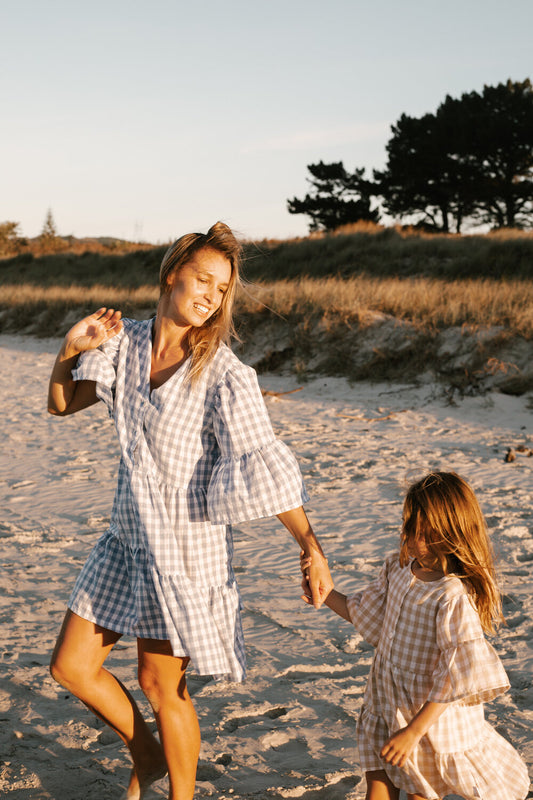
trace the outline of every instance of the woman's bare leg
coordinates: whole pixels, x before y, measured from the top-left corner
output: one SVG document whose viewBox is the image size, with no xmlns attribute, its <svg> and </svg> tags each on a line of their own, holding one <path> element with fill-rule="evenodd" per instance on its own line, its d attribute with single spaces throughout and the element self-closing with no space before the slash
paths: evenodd
<svg viewBox="0 0 533 800">
<path fill-rule="evenodd" d="M 154 711 L 167 764 L 170 783 L 169 800 L 192 800 L 195 788 L 197 764 L 200 748 L 200 731 L 197 716 L 189 694 L 187 690 L 185 672 L 189 659 L 173 657 L 169 641 L 138 639 L 139 667 L 139 682 Z"/>
<path fill-rule="evenodd" d="M 129 748 L 134 766 L 126 797 L 130 800 L 138 800 L 146 786 L 166 773 L 166 765 L 161 746 L 148 727 L 130 693 L 114 676 L 101 666 L 115 644 L 122 636 L 83 619 L 69 610 L 66 615 L 51 661 L 50 670 L 53 677 L 79 699 L 117 733 Z"/>
<path fill-rule="evenodd" d="M 367 771 L 365 775 L 367 786 L 366 800 L 399 800 L 399 790 L 392 784 L 384 770 L 377 770 L 375 771 Z"/>
</svg>

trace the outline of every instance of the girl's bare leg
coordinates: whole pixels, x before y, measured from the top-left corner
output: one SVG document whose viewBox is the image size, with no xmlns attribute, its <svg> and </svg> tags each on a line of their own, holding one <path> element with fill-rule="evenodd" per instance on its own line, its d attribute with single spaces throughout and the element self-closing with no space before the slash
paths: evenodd
<svg viewBox="0 0 533 800">
<path fill-rule="evenodd" d="M 148 727 L 131 695 L 123 685 L 102 666 L 110 651 L 121 635 L 85 620 L 68 610 L 51 661 L 50 670 L 53 677 L 80 700 L 116 732 L 129 748 L 133 761 L 134 767 L 126 796 L 129 800 L 139 800 L 145 787 L 166 773 L 166 765 L 161 746 Z"/>
<path fill-rule="evenodd" d="M 410 800 L 427 800 L 427 798 L 425 798 L 422 796 L 418 794 L 407 794 L 407 799 Z"/>
<path fill-rule="evenodd" d="M 169 800 L 191 800 L 194 795 L 197 765 L 200 748 L 200 731 L 197 716 L 189 694 L 187 690 L 185 672 L 189 659 L 173 657 L 169 641 L 138 639 L 139 667 L 139 682 L 154 711 L 167 764 L 170 783 Z"/>
<path fill-rule="evenodd" d="M 367 787 L 366 800 L 399 800 L 400 791 L 392 784 L 384 770 L 377 770 L 375 771 L 367 771 L 365 775 Z"/>
</svg>

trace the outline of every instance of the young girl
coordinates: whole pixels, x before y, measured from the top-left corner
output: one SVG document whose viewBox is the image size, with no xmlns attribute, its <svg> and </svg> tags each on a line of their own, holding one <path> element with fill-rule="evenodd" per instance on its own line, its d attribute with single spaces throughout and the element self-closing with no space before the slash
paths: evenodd
<svg viewBox="0 0 533 800">
<path fill-rule="evenodd" d="M 508 690 L 509 682 L 498 657 L 482 632 L 493 632 L 502 618 L 500 597 L 495 578 L 491 548 L 482 512 L 470 486 L 455 473 L 433 472 L 411 486 L 405 498 L 400 552 L 387 559 L 376 582 L 349 598 L 333 589 L 324 603 L 352 624 L 376 650 L 357 726 L 357 737 L 360 759 L 367 781 L 367 800 L 398 800 L 401 788 L 411 800 L 432 800 L 454 793 L 468 800 L 521 800 L 527 796 L 529 781 L 526 767 L 513 747 L 484 720 L 483 703 Z M 302 553 L 304 600 L 311 603 L 306 575 L 311 560 Z"/>
<path fill-rule="evenodd" d="M 192 233 L 180 237 L 164 255 L 160 275 L 161 291 L 155 318 L 142 321 L 122 320 L 119 312 L 104 308 L 80 321 L 67 334 L 50 377 L 49 412 L 64 417 L 102 400 L 115 421 L 121 453 L 116 491 L 109 529 L 100 538 L 76 581 L 51 663 L 52 675 L 110 725 L 128 746 L 134 763 L 126 800 L 140 800 L 147 786 L 168 771 L 170 786 L 169 800 L 190 800 L 194 792 L 200 735 L 197 717 L 187 690 L 185 672 L 190 660 L 198 672 L 243 681 L 245 666 L 239 595 L 232 567 L 232 523 L 276 514 L 314 562 L 310 585 L 317 607 L 332 586 L 327 564 L 301 505 L 306 496 L 295 457 L 274 435 L 253 369 L 242 364 L 225 344 L 231 331 L 233 297 L 238 284 L 239 244 L 228 226 L 217 222 L 206 234 Z M 123 633 L 137 637 L 139 683 L 152 705 L 161 740 L 157 741 L 128 691 L 102 664 Z"/>
</svg>

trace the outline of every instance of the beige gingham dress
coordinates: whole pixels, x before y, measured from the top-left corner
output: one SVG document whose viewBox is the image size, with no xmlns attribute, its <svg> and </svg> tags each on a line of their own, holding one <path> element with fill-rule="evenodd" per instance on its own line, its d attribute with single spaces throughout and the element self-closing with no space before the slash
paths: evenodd
<svg viewBox="0 0 533 800">
<path fill-rule="evenodd" d="M 397 553 L 387 559 L 378 579 L 365 589 L 348 598 L 347 603 L 352 622 L 360 633 L 376 650 L 357 726 L 357 741 L 362 770 L 384 770 L 396 787 L 432 800 L 454 793 L 468 800 L 523 800 L 528 793 L 529 781 L 526 766 L 514 748 L 484 720 L 483 704 L 510 688 L 507 676 L 495 651 L 484 637 L 478 614 L 461 580 L 451 575 L 429 583 L 416 579 L 409 564 L 401 568 Z M 393 733 L 406 726 L 426 700 L 450 705 L 427 732 L 405 765 L 400 769 L 385 762 L 380 756 L 381 747 Z"/>
<path fill-rule="evenodd" d="M 124 320 L 123 330 L 99 348 L 82 354 L 73 373 L 74 379 L 95 381 L 97 396 L 104 401 L 115 423 L 121 452 L 116 492 L 109 527 L 96 544 L 76 581 L 68 606 L 78 615 L 107 629 L 141 638 L 169 639 L 175 656 L 189 657 L 198 673 L 240 681 L 245 677 L 245 657 L 238 590 L 232 566 L 233 545 L 231 523 L 270 516 L 301 506 L 308 499 L 298 465 L 291 451 L 274 434 L 254 370 L 241 362 L 226 345 L 221 345 L 193 387 L 187 380 L 188 360 L 162 385 L 150 391 L 152 321 Z"/>
</svg>

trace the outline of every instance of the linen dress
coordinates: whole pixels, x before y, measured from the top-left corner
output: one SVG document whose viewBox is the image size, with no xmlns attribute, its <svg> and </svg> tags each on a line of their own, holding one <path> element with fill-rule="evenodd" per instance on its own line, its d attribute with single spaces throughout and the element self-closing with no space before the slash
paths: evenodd
<svg viewBox="0 0 533 800">
<path fill-rule="evenodd" d="M 150 379 L 153 319 L 141 322 L 125 319 L 122 331 L 103 345 L 80 356 L 73 379 L 96 381 L 96 392 L 115 421 L 121 453 L 116 490 L 109 527 L 96 544 L 76 582 L 68 605 L 77 615 L 113 631 L 142 638 L 169 639 L 175 656 L 188 656 L 198 673 L 239 681 L 245 678 L 245 659 L 238 590 L 232 567 L 233 549 L 231 523 L 274 515 L 300 506 L 308 499 L 297 462 L 289 449 L 275 437 L 253 368 L 243 365 L 227 346 L 221 345 L 194 387 L 186 380 L 189 359 L 162 385 L 150 392 Z"/>
<path fill-rule="evenodd" d="M 468 800 L 523 800 L 528 793 L 529 781 L 526 766 L 514 748 L 484 720 L 483 704 L 510 688 L 507 676 L 495 651 L 484 637 L 478 614 L 460 579 L 451 575 L 429 583 L 415 577 L 409 564 L 402 568 L 397 553 L 386 560 L 379 578 L 367 588 L 346 599 L 353 625 L 376 650 L 357 726 L 357 740 L 362 770 L 384 770 L 395 786 L 409 793 L 417 793 L 430 800 L 456 794 Z M 430 728 L 402 769 L 386 763 L 380 756 L 380 750 L 393 733 L 406 726 L 427 700 L 450 705 Z"/>
</svg>

